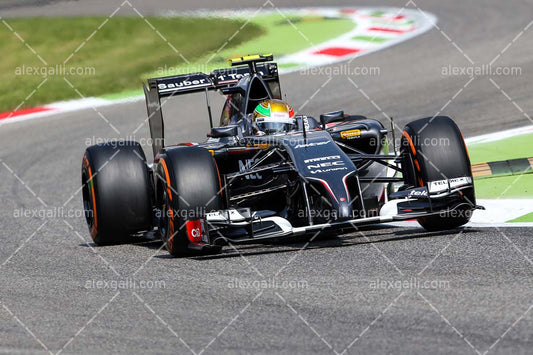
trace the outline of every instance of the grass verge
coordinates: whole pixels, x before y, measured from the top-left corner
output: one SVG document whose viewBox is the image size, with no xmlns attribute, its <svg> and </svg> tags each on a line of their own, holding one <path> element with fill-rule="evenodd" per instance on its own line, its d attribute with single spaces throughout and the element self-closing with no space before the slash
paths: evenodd
<svg viewBox="0 0 533 355">
<path fill-rule="evenodd" d="M 524 215 L 515 219 L 508 221 L 511 222 L 517 222 L 515 223 L 522 222 L 533 222 L 533 213 L 529 213 L 529 214 Z"/>
<path fill-rule="evenodd" d="M 297 52 L 339 36 L 353 29 L 356 25 L 351 19 L 343 18 L 330 18 L 318 16 L 287 16 L 280 14 L 270 14 L 253 17 L 249 23 L 265 29 L 263 34 L 238 46 L 222 46 L 219 51 L 205 55 L 187 67 L 176 67 L 168 68 L 164 71 L 153 71 L 145 76 L 152 77 L 179 74 L 193 71 L 193 69 L 198 68 L 208 73 L 214 69 L 227 66 L 227 59 L 249 54 L 262 53 L 273 53 L 275 58 L 279 58 L 283 55 Z M 290 67 L 290 65 L 280 65 L 280 67 Z"/>
<path fill-rule="evenodd" d="M 171 18 L 147 17 L 145 22 L 142 18 L 114 17 L 108 20 L 102 17 L 9 19 L 0 34 L 0 44 L 7 54 L 0 64 L 0 88 L 4 94 L 0 98 L 0 112 L 35 106 L 57 101 L 96 96 L 112 99 L 122 98 L 142 94 L 141 81 L 146 78 L 198 71 L 208 72 L 216 68 L 225 67 L 227 58 L 254 53 L 274 53 L 277 57 L 298 51 L 338 36 L 354 27 L 354 23 L 350 19 L 326 18 L 317 16 L 299 17 L 286 17 L 277 13 L 255 17 L 243 27 L 248 19 L 196 18 L 175 17 Z"/>
<path fill-rule="evenodd" d="M 468 146 L 468 149 L 472 164 L 513 159 L 522 158 L 528 158 L 533 156 L 533 134 L 525 134 L 503 139 L 498 141 L 482 143 L 475 143 Z"/>
<path fill-rule="evenodd" d="M 8 19 L 0 32 L 0 44 L 4 54 L 0 67 L 0 112 L 43 104 L 62 100 L 116 93 L 140 88 L 142 75 L 152 71 L 159 66 L 187 65 L 183 57 L 193 62 L 207 53 L 215 51 L 232 36 L 226 47 L 230 49 L 265 33 L 265 29 L 254 23 L 249 23 L 239 32 L 245 21 L 207 18 L 169 18 L 149 17 L 145 19 L 129 17 L 81 17 L 77 18 L 46 18 Z"/>
<path fill-rule="evenodd" d="M 524 134 L 492 142 L 470 144 L 468 148 L 472 164 L 521 158 L 527 158 L 533 156 L 533 134 Z M 504 198 L 533 198 L 533 173 L 520 175 L 487 177 L 475 179 L 476 194 L 478 198 L 487 198 L 491 199 Z"/>
<path fill-rule="evenodd" d="M 523 175 L 506 176 L 482 178 L 475 179 L 474 184 L 475 182 L 476 196 L 479 198 L 489 199 L 520 198 L 525 198 L 529 199 L 533 198 L 533 174 L 521 174 Z"/>
<path fill-rule="evenodd" d="M 480 143 L 475 143 L 468 146 L 469 154 L 473 164 L 477 163 L 507 160 L 521 158 L 527 158 L 533 156 L 533 151 L 532 146 L 533 138 L 533 134 L 524 134 L 492 142 Z M 529 199 L 533 198 L 533 174 L 529 173 L 527 174 L 476 178 L 474 182 L 476 191 L 476 197 L 486 199 L 501 199 L 509 198 L 521 199 L 519 198 Z M 525 215 L 507 222 L 533 222 L 533 212 Z"/>
</svg>

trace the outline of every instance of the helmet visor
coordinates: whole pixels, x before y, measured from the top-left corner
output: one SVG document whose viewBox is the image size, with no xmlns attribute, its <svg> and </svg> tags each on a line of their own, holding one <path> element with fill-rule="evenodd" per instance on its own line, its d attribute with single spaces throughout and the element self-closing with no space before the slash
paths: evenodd
<svg viewBox="0 0 533 355">
<path fill-rule="evenodd" d="M 283 132 L 287 132 L 293 129 L 294 128 L 294 124 L 288 123 L 272 122 L 268 122 L 264 121 L 266 122 L 257 122 L 257 128 L 261 131 L 267 134 L 273 134 Z"/>
</svg>

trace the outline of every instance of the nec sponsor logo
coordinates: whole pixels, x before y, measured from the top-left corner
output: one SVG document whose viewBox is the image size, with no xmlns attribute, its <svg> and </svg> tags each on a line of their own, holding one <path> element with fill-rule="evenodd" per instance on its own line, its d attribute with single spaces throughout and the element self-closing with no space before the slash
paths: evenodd
<svg viewBox="0 0 533 355">
<path fill-rule="evenodd" d="M 307 165 L 307 167 L 309 170 L 314 169 L 326 168 L 330 167 L 341 166 L 345 166 L 345 164 L 343 161 L 339 160 L 335 161 L 319 162 L 318 163 Z"/>
<path fill-rule="evenodd" d="M 342 170 L 347 170 L 346 164 L 341 160 L 336 160 L 332 161 L 318 161 L 312 164 L 308 164 L 307 167 L 311 174 L 327 173 L 330 172 Z M 337 159 L 341 156 L 333 156 L 331 157 L 323 157 L 327 159 L 330 158 Z M 307 159 L 310 160 L 315 160 L 313 159 Z M 319 157 L 315 159 L 320 159 Z"/>
<path fill-rule="evenodd" d="M 331 141 L 324 141 L 320 142 L 314 142 L 306 144 L 299 144 L 295 146 L 295 149 L 302 148 L 307 148 L 319 146 L 325 145 L 329 143 Z"/>
<path fill-rule="evenodd" d="M 158 84 L 158 90 L 162 90 L 177 89 L 193 86 L 202 85 L 208 84 L 208 80 L 204 79 L 194 79 L 192 80 L 185 80 L 167 84 L 163 83 Z"/>
</svg>

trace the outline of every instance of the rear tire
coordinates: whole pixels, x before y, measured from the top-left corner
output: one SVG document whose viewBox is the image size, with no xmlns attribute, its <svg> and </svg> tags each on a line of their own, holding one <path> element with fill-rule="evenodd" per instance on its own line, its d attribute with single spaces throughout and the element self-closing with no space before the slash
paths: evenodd
<svg viewBox="0 0 533 355">
<path fill-rule="evenodd" d="M 82 190 L 85 215 L 93 241 L 97 244 L 109 244 L 129 242 L 133 241 L 132 234 L 151 229 L 153 220 L 151 195 L 152 189 L 147 165 L 143 150 L 137 142 L 129 141 L 119 141 L 87 147 L 82 163 Z"/>
<path fill-rule="evenodd" d="M 188 247 L 190 242 L 185 222 L 203 219 L 207 213 L 222 209 L 222 202 L 219 173 L 214 159 L 208 150 L 198 147 L 177 147 L 169 149 L 161 155 L 154 175 L 156 190 L 159 226 L 160 233 L 169 253 L 174 256 L 184 256 L 192 253 Z"/>
<path fill-rule="evenodd" d="M 402 163 L 404 177 L 407 183 L 415 187 L 427 186 L 428 182 L 463 177 L 472 177 L 470 161 L 465 143 L 461 133 L 455 122 L 448 117 L 438 116 L 439 117 L 421 119 L 408 123 L 403 132 L 401 145 Z M 456 228 L 467 223 L 470 219 L 475 200 L 474 187 L 470 189 L 463 190 L 459 200 L 453 201 L 448 208 L 453 208 L 466 202 L 469 206 L 460 206 L 446 214 L 426 217 L 416 219 L 422 227 L 429 231 L 436 231 Z"/>
</svg>

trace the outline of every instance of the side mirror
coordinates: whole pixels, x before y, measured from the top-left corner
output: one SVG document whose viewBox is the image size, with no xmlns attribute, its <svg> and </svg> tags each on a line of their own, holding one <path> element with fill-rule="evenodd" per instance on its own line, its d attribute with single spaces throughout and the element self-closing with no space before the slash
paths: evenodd
<svg viewBox="0 0 533 355">
<path fill-rule="evenodd" d="M 329 123 L 334 122 L 344 121 L 344 111 L 340 110 L 341 111 L 336 111 L 322 114 L 320 115 L 320 119 L 323 129 L 326 129 L 326 125 Z"/>
<path fill-rule="evenodd" d="M 239 126 L 237 125 L 230 125 L 226 126 L 218 127 L 213 127 L 210 133 L 206 136 L 213 138 L 231 137 L 235 137 L 238 136 L 239 132 Z"/>
</svg>

